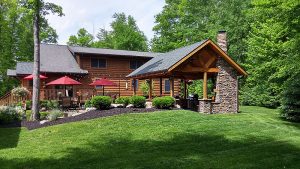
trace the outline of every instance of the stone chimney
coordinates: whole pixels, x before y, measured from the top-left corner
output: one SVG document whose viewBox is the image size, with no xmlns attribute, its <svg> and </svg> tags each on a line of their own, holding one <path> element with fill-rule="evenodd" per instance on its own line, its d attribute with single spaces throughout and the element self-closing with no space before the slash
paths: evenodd
<svg viewBox="0 0 300 169">
<path fill-rule="evenodd" d="M 226 31 L 222 30 L 220 30 L 219 32 L 218 30 L 217 39 L 217 43 L 221 49 L 227 53 L 227 35 Z"/>
</svg>

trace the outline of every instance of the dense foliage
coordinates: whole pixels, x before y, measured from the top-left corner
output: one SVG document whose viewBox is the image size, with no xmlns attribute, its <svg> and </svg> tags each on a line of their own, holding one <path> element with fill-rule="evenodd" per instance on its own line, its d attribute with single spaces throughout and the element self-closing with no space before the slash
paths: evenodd
<svg viewBox="0 0 300 169">
<path fill-rule="evenodd" d="M 173 107 L 175 102 L 175 99 L 173 97 L 169 96 L 166 96 L 162 97 L 157 97 L 152 100 L 152 103 L 154 107 L 161 109 L 169 109 Z"/>
<path fill-rule="evenodd" d="M 145 108 L 146 104 L 146 98 L 142 96 L 132 96 L 130 99 L 130 103 L 133 104 L 134 107 L 137 108 Z"/>
<path fill-rule="evenodd" d="M 33 18 L 32 13 L 30 10 L 31 6 L 30 5 L 32 0 L 24 0 L 20 1 L 16 0 L 1 0 L 0 3 L 0 61 L 0 97 L 18 84 L 17 80 L 7 76 L 7 69 L 13 69 L 18 61 L 33 61 Z M 58 36 L 55 30 L 49 25 L 47 20 L 44 15 L 50 12 L 59 12 L 61 17 L 62 13 L 62 8 L 51 3 L 46 2 L 42 2 L 41 6 L 44 10 L 45 8 L 44 12 L 41 16 L 40 23 L 40 36 L 41 42 L 46 43 L 57 43 Z M 49 9 L 51 11 L 45 11 Z"/>
<path fill-rule="evenodd" d="M 71 35 L 69 38 L 69 42 L 68 40 L 67 44 L 72 46 L 76 46 L 91 47 L 93 42 L 93 35 L 89 33 L 86 29 L 82 28 L 80 30 L 79 28 L 77 35 Z"/>
<path fill-rule="evenodd" d="M 131 15 L 127 16 L 123 13 L 116 13 L 113 15 L 113 19 L 114 19 L 110 25 L 111 27 L 111 32 L 103 28 L 100 29 L 96 37 L 98 39 L 94 39 L 93 35 L 83 28 L 78 31 L 77 35 L 73 35 L 69 37 L 68 45 L 74 45 L 88 47 L 104 48 L 115 49 L 129 50 L 138 51 L 147 51 L 148 49 L 146 36 L 144 34 L 138 27 L 135 20 Z"/>
<path fill-rule="evenodd" d="M 93 106 L 94 107 L 101 110 L 104 109 L 109 109 L 111 105 L 112 101 L 111 97 L 107 96 L 95 96 L 91 99 L 91 103 Z"/>
</svg>

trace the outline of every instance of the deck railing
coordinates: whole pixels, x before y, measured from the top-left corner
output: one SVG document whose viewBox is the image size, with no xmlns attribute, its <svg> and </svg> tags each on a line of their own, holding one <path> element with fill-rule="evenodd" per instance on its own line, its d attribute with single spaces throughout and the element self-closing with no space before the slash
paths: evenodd
<svg viewBox="0 0 300 169">
<path fill-rule="evenodd" d="M 25 100 L 29 99 L 29 96 L 27 97 L 22 98 L 18 97 L 12 95 L 11 92 L 9 92 L 4 95 L 0 97 L 0 106 L 7 106 L 14 105 L 23 100 Z"/>
<path fill-rule="evenodd" d="M 40 92 L 40 100 L 58 100 L 61 95 L 63 97 L 67 95 L 66 94 L 64 89 L 41 89 Z M 98 90 L 98 92 L 93 89 L 89 88 L 84 88 L 86 89 L 77 89 L 73 91 L 73 97 L 77 99 L 78 95 L 80 96 L 80 100 L 84 102 L 85 101 L 91 98 L 92 96 L 97 95 L 102 95 L 102 90 L 100 93 Z M 4 95 L 0 97 L 0 106 L 4 105 L 6 106 L 10 105 L 14 105 L 23 100 L 31 100 L 31 95 L 25 98 L 19 98 L 15 97 L 10 93 L 12 92 L 9 92 Z M 114 98 L 118 96 L 120 94 L 117 92 L 105 92 L 105 95 L 110 96 Z M 32 92 L 32 90 L 28 90 L 30 91 L 31 94 Z"/>
</svg>

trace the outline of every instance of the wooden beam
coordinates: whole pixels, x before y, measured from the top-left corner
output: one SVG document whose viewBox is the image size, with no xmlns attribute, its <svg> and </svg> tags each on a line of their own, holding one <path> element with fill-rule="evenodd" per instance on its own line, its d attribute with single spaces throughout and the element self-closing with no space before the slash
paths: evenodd
<svg viewBox="0 0 300 169">
<path fill-rule="evenodd" d="M 207 99 L 207 72 L 204 72 L 203 77 L 203 99 Z"/>
<path fill-rule="evenodd" d="M 210 66 L 211 66 L 211 65 L 216 59 L 217 58 L 213 56 L 212 55 L 206 63 L 205 63 L 204 67 L 207 68 Z"/>
<path fill-rule="evenodd" d="M 162 96 L 162 77 L 158 78 L 160 79 L 160 96 Z"/>
<path fill-rule="evenodd" d="M 202 68 L 190 66 L 189 65 L 184 68 L 180 70 L 182 71 L 180 72 L 191 72 L 189 73 L 198 72 L 203 72 L 216 73 L 220 71 L 218 68 Z"/>
<path fill-rule="evenodd" d="M 149 79 L 149 100 L 152 100 L 152 79 Z"/>
</svg>

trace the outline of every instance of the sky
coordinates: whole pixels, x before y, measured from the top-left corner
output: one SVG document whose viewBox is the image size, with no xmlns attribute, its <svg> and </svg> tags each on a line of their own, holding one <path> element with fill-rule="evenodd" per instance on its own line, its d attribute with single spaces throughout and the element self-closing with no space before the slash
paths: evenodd
<svg viewBox="0 0 300 169">
<path fill-rule="evenodd" d="M 100 28 L 110 29 L 110 24 L 113 20 L 112 15 L 117 12 L 123 12 L 127 15 L 132 15 L 135 19 L 140 30 L 144 32 L 149 41 L 153 37 L 154 33 L 152 30 L 155 21 L 154 16 L 161 12 L 165 3 L 164 4 L 164 0 L 98 0 L 44 0 L 47 2 L 51 2 L 56 4 L 62 6 L 65 16 L 59 17 L 56 15 L 49 15 L 46 17 L 48 20 L 50 25 L 56 30 L 59 37 L 58 44 L 66 44 L 70 35 L 75 35 L 80 28 L 84 28 L 92 34 L 96 35 Z"/>
</svg>

